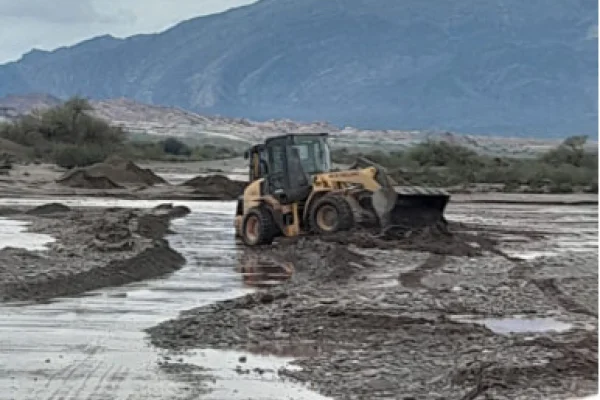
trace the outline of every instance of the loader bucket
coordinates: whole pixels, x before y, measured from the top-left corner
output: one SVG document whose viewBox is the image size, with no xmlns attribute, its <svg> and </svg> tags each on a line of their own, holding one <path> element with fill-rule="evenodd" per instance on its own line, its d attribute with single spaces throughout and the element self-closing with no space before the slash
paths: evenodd
<svg viewBox="0 0 600 400">
<path fill-rule="evenodd" d="M 447 222 L 444 216 L 444 211 L 450 198 L 450 194 L 443 190 L 439 189 L 416 187 L 411 186 L 409 187 L 385 188 L 373 193 L 372 203 L 379 220 L 382 230 L 387 231 L 391 229 L 398 231 L 421 229 L 430 226 L 445 226 Z"/>
</svg>

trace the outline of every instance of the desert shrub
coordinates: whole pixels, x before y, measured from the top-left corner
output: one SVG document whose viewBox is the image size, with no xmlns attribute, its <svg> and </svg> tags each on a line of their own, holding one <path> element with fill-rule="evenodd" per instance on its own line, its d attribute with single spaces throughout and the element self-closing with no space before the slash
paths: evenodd
<svg viewBox="0 0 600 400">
<path fill-rule="evenodd" d="M 175 138 L 170 137 L 162 142 L 162 150 L 166 153 L 171 155 L 180 156 L 191 156 L 192 152 L 191 148 L 181 141 Z"/>
<path fill-rule="evenodd" d="M 572 136 L 565 139 L 562 144 L 555 149 L 549 151 L 541 156 L 541 160 L 546 163 L 557 166 L 564 164 L 572 165 L 577 167 L 592 166 L 592 164 L 597 164 L 597 156 L 585 152 L 584 147 L 587 141 L 587 136 Z"/>
<path fill-rule="evenodd" d="M 474 167 L 482 163 L 479 156 L 476 152 L 465 147 L 456 145 L 441 141 L 428 141 L 423 143 L 418 144 L 407 151 L 407 157 L 422 166 L 436 166 L 440 167 L 453 166 Z"/>
<path fill-rule="evenodd" d="M 216 146 L 208 144 L 206 145 L 198 146 L 194 148 L 191 157 L 196 160 L 208 160 L 223 159 L 240 156 L 235 150 L 225 147 Z"/>
<path fill-rule="evenodd" d="M 72 167 L 84 165 L 104 159 L 107 155 L 120 149 L 125 139 L 125 135 L 121 128 L 111 126 L 105 121 L 92 116 L 88 113 L 92 108 L 87 100 L 77 97 L 73 97 L 60 106 L 43 111 L 35 111 L 20 118 L 12 124 L 5 124 L 0 127 L 0 136 L 20 144 L 33 148 L 35 157 L 55 162 L 60 165 Z"/>
<path fill-rule="evenodd" d="M 183 145 L 183 147 L 168 138 L 160 141 L 136 140 L 127 141 L 119 153 L 130 159 L 139 160 L 168 161 L 178 162 L 195 161 L 213 160 L 229 158 L 239 156 L 238 152 L 232 149 L 224 147 L 219 147 L 212 145 L 201 145 L 193 147 L 176 139 L 175 140 Z"/>
<path fill-rule="evenodd" d="M 521 185 L 514 181 L 509 181 L 504 184 L 502 190 L 504 192 L 514 192 L 519 190 Z"/>
<path fill-rule="evenodd" d="M 332 155 L 335 162 L 351 163 L 359 155 L 370 159 L 389 169 L 393 178 L 402 183 L 418 185 L 447 186 L 466 185 L 479 183 L 502 184 L 504 191 L 515 191 L 526 185 L 528 191 L 549 191 L 555 193 L 569 193 L 576 190 L 597 191 L 598 175 L 598 154 L 584 151 L 586 137 L 576 136 L 567 139 L 559 146 L 535 158 L 493 157 L 479 154 L 465 147 L 443 142 L 431 141 L 424 142 L 400 152 L 375 152 L 364 154 L 353 154 L 346 149 L 336 149 Z"/>
<path fill-rule="evenodd" d="M 584 192 L 587 193 L 598 193 L 598 184 L 599 183 L 595 182 L 593 183 L 585 188 L 584 187 Z"/>
<path fill-rule="evenodd" d="M 57 165 L 66 168 L 81 167 L 90 165 L 104 161 L 109 154 L 107 153 L 106 149 L 102 148 L 101 146 L 92 144 L 81 146 L 66 144 L 68 145 L 60 145 L 56 146 L 53 157 Z"/>
</svg>

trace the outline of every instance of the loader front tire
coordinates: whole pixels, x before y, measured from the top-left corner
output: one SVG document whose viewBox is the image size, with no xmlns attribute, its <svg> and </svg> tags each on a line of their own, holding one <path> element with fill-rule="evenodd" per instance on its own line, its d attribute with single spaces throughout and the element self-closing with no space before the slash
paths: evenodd
<svg viewBox="0 0 600 400">
<path fill-rule="evenodd" d="M 342 196 L 336 195 L 326 195 L 317 200 L 311 210 L 309 217 L 309 223 L 312 233 L 321 234 L 333 233 L 342 231 L 346 231 L 352 228 L 354 224 L 354 218 L 352 210 L 349 204 Z"/>
<path fill-rule="evenodd" d="M 242 241 L 249 246 L 254 246 L 268 244 L 272 244 L 275 234 L 274 223 L 271 215 L 268 210 L 261 208 L 251 208 L 243 218 L 242 227 Z"/>
</svg>

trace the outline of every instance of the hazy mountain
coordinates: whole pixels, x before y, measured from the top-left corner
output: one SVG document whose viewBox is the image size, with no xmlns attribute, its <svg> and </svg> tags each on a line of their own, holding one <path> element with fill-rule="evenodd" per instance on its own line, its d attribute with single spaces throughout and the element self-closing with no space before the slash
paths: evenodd
<svg viewBox="0 0 600 400">
<path fill-rule="evenodd" d="M 0 94 L 42 92 L 62 97 L 78 94 L 99 99 L 126 97 L 150 103 L 177 106 L 200 112 L 258 119 L 289 118 L 304 120 L 327 120 L 337 124 L 371 128 L 440 129 L 476 133 L 549 136 L 585 133 L 597 137 L 597 0 L 263 0 L 255 4 L 214 15 L 188 20 L 162 33 L 118 39 L 106 35 L 51 52 L 33 50 L 17 62 L 0 66 Z"/>
</svg>

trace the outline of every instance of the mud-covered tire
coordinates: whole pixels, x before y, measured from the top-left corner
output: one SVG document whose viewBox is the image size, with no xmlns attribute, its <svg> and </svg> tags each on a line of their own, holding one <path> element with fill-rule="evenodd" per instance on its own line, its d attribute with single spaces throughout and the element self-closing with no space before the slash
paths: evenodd
<svg viewBox="0 0 600 400">
<path fill-rule="evenodd" d="M 352 209 L 343 196 L 337 195 L 325 195 L 316 201 L 311 208 L 309 215 L 309 225 L 311 232 L 318 234 L 326 234 L 350 230 L 354 224 L 354 217 Z"/>
<path fill-rule="evenodd" d="M 242 234 L 242 241 L 249 246 L 254 246 L 268 244 L 272 244 L 275 234 L 274 222 L 269 211 L 263 208 L 253 208 L 243 217 L 241 236 Z"/>
</svg>

